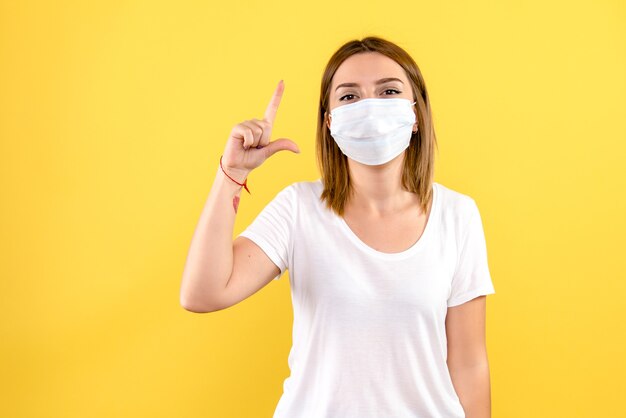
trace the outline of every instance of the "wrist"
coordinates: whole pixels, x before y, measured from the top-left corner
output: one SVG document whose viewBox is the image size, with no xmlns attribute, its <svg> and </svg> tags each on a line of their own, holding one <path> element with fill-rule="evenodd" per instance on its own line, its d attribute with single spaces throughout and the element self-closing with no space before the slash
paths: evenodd
<svg viewBox="0 0 626 418">
<path fill-rule="evenodd" d="M 220 170 L 225 177 L 230 181 L 236 184 L 241 187 L 244 187 L 249 194 L 250 192 L 247 186 L 247 178 L 250 172 L 246 170 L 234 169 L 236 168 L 225 167 L 222 162 L 222 157 L 220 157 Z"/>
<path fill-rule="evenodd" d="M 223 166 L 221 170 L 223 174 L 225 174 L 227 178 L 229 178 L 234 181 L 238 183 L 243 183 L 247 178 L 249 173 L 248 171 L 235 169 L 224 166 Z"/>
</svg>

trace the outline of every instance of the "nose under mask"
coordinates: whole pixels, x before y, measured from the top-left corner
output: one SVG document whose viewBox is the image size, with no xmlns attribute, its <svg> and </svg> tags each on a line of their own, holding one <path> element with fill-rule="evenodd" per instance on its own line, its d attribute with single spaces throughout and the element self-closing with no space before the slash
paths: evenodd
<svg viewBox="0 0 626 418">
<path fill-rule="evenodd" d="M 412 133 L 412 128 L 416 120 L 413 106 L 416 102 L 401 98 L 386 99 L 372 98 L 362 100 L 335 108 L 330 112 L 330 133 L 344 155 L 356 161 L 368 165 L 381 165 L 395 158 L 409 146 Z"/>
</svg>

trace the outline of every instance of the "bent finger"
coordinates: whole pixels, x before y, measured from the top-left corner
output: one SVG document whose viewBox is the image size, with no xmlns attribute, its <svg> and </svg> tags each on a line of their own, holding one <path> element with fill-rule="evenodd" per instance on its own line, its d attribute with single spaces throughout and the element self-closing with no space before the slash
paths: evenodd
<svg viewBox="0 0 626 418">
<path fill-rule="evenodd" d="M 252 141 L 248 144 L 246 144 L 250 147 L 256 147 L 258 144 L 261 138 L 263 131 L 262 133 L 262 128 L 257 124 L 250 120 L 242 122 L 250 131 L 252 137 Z"/>
<path fill-rule="evenodd" d="M 257 147 L 263 147 L 268 145 L 270 141 L 271 129 L 271 125 L 268 121 L 255 119 L 254 121 L 260 126 L 262 130 L 262 134 Z"/>
</svg>

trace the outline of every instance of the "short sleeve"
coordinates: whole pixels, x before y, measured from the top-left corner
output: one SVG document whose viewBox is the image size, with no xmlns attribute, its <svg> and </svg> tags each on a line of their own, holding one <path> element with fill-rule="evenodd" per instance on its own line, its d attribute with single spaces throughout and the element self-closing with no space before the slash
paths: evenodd
<svg viewBox="0 0 626 418">
<path fill-rule="evenodd" d="M 488 265 L 487 250 L 485 236 L 481 217 L 476 202 L 472 199 L 467 219 L 466 227 L 460 231 L 463 237 L 459 243 L 459 250 L 456 268 L 452 279 L 451 292 L 447 302 L 448 307 L 456 306 L 464 303 L 476 297 L 495 293 Z"/>
<path fill-rule="evenodd" d="M 248 227 L 238 235 L 248 238 L 258 245 L 276 266 L 280 269 L 280 273 L 273 280 L 279 279 L 288 267 L 290 245 L 292 236 L 295 201 L 295 190 L 293 185 L 285 188 L 278 193 L 262 210 Z"/>
</svg>

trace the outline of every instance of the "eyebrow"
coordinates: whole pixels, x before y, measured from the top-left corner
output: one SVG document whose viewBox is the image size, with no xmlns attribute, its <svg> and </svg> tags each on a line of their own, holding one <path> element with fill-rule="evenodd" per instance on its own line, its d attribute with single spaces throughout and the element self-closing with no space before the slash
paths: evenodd
<svg viewBox="0 0 626 418">
<path fill-rule="evenodd" d="M 376 81 L 375 84 L 378 85 L 386 83 L 392 81 L 397 81 L 403 84 L 404 84 L 400 79 L 392 77 L 388 77 L 390 78 L 383 78 Z M 352 83 L 354 82 L 350 83 L 343 83 L 337 86 L 335 90 L 337 90 L 342 87 L 358 87 L 358 83 Z"/>
</svg>

